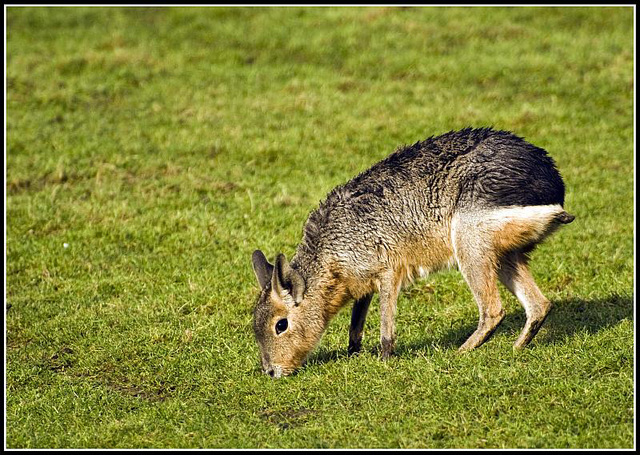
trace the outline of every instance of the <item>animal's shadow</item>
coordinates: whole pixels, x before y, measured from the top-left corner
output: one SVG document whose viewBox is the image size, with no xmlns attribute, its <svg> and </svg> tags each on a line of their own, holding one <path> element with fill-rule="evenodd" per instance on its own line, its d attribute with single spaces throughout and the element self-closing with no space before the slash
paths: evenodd
<svg viewBox="0 0 640 455">
<path fill-rule="evenodd" d="M 566 339 L 578 332 L 583 332 L 594 334 L 602 330 L 615 325 L 626 319 L 633 320 L 633 295 L 613 294 L 605 298 L 588 300 L 580 298 L 572 298 L 553 302 L 553 307 L 543 326 L 544 330 L 533 339 L 532 344 L 543 345 L 564 343 Z M 416 352 L 435 347 L 442 350 L 456 349 L 473 333 L 477 326 L 477 318 L 463 326 L 451 329 L 443 336 L 429 336 L 429 332 L 425 326 L 425 337 L 416 342 L 402 343 L 401 338 L 396 342 L 395 357 L 412 357 Z M 515 311 L 509 312 L 494 334 L 507 333 L 515 340 L 524 326 L 526 317 L 521 306 Z M 345 348 L 329 350 L 319 350 L 308 359 L 308 363 L 327 363 L 348 357 L 345 340 Z M 377 355 L 379 349 L 377 346 L 367 350 Z"/>
</svg>

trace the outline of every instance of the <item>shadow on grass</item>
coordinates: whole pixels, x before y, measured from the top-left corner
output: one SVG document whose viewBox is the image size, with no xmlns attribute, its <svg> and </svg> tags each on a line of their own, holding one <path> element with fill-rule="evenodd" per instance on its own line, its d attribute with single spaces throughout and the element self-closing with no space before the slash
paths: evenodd
<svg viewBox="0 0 640 455">
<path fill-rule="evenodd" d="M 577 332 L 586 332 L 590 334 L 594 334 L 602 330 L 616 325 L 625 320 L 633 321 L 634 306 L 633 295 L 612 294 L 606 298 L 601 299 L 587 300 L 576 298 L 553 302 L 555 305 L 546 323 L 547 332 L 540 340 L 540 344 L 554 344 Z"/>
<path fill-rule="evenodd" d="M 540 333 L 533 339 L 532 344 L 543 345 L 561 343 L 567 338 L 579 332 L 594 334 L 602 330 L 613 326 L 626 319 L 633 320 L 633 295 L 613 294 L 607 298 L 589 300 L 578 298 L 574 298 L 557 301 L 553 301 L 553 307 L 543 326 L 544 334 Z M 395 355 L 399 357 L 412 356 L 415 352 L 436 347 L 440 349 L 457 349 L 473 333 L 477 326 L 477 318 L 460 327 L 452 328 L 443 336 L 427 336 L 423 339 L 416 342 L 404 344 L 399 339 L 396 346 Z M 526 317 L 521 307 L 516 311 L 508 314 L 496 331 L 496 334 L 507 332 L 515 340 L 524 326 Z M 310 357 L 308 363 L 319 364 L 335 361 L 348 357 L 345 340 L 345 347 L 341 349 L 327 350 L 320 350 Z M 378 354 L 378 346 L 367 350 L 370 354 Z"/>
<path fill-rule="evenodd" d="M 544 334 L 540 333 L 533 339 L 532 344 L 543 345 L 559 343 L 578 332 L 585 332 L 593 335 L 603 329 L 616 325 L 624 319 L 633 320 L 633 295 L 627 295 L 613 294 L 605 298 L 588 300 L 579 298 L 572 298 L 553 302 L 553 307 L 543 326 Z M 473 333 L 477 326 L 477 319 L 463 326 L 448 332 L 443 338 L 426 338 L 416 343 L 404 345 L 399 344 L 395 353 L 400 356 L 407 355 L 414 351 L 434 346 L 444 349 L 457 349 Z M 507 315 L 495 333 L 507 333 L 512 336 L 514 342 L 525 324 L 526 318 L 524 311 L 521 307 L 517 310 Z"/>
<path fill-rule="evenodd" d="M 613 326 L 626 319 L 633 320 L 633 295 L 627 295 L 613 294 L 605 298 L 588 300 L 579 298 L 574 298 L 557 301 L 553 301 L 553 307 L 543 326 L 546 330 L 544 334 L 540 333 L 533 339 L 532 344 L 544 345 L 558 343 L 578 332 L 596 333 L 603 329 Z M 432 346 L 437 346 L 443 349 L 457 349 L 473 333 L 477 326 L 477 319 L 463 326 L 450 331 L 442 338 L 426 338 L 416 343 L 405 345 L 399 344 L 396 350 L 397 355 L 402 356 Z M 507 315 L 495 333 L 508 333 L 515 340 L 525 324 L 526 318 L 523 308 Z"/>
</svg>

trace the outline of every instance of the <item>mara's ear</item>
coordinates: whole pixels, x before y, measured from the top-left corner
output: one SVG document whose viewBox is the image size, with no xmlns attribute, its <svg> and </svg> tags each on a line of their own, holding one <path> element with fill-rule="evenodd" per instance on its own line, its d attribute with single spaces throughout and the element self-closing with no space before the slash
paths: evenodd
<svg viewBox="0 0 640 455">
<path fill-rule="evenodd" d="M 268 282 L 272 277 L 274 268 L 273 265 L 268 262 L 264 254 L 259 250 L 255 250 L 252 255 L 253 269 L 261 289 L 263 289 Z"/>
<path fill-rule="evenodd" d="M 303 278 L 298 271 L 294 270 L 289 264 L 284 254 L 279 254 L 276 259 L 272 279 L 272 288 L 278 295 L 282 296 L 286 293 L 290 294 L 296 304 L 300 303 L 302 301 L 306 286 Z"/>
</svg>

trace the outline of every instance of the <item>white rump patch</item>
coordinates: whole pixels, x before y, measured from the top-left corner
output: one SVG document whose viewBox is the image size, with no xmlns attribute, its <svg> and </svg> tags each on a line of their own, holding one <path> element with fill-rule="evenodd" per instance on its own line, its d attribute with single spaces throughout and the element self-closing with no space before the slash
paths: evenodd
<svg viewBox="0 0 640 455">
<path fill-rule="evenodd" d="M 468 232 L 471 229 L 475 231 L 480 235 L 484 232 L 495 232 L 500 230 L 507 224 L 511 222 L 530 222 L 534 228 L 540 232 L 541 234 L 548 230 L 549 224 L 553 221 L 555 217 L 564 212 L 564 209 L 559 204 L 528 206 L 516 206 L 471 210 L 463 212 L 456 212 L 452 218 L 451 225 L 451 237 L 455 256 L 458 257 L 457 248 L 457 232 L 464 225 L 464 231 Z"/>
<path fill-rule="evenodd" d="M 562 213 L 564 210 L 558 203 L 551 205 L 529 206 L 519 206 L 505 207 L 491 210 L 481 211 L 484 219 L 498 222 L 501 225 L 511 221 L 528 220 L 532 221 L 536 220 L 545 224 L 549 222 L 556 216 Z"/>
</svg>

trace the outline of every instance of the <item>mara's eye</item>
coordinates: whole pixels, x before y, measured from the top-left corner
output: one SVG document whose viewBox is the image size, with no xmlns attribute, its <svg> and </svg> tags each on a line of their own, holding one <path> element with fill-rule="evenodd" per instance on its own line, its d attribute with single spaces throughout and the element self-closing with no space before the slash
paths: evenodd
<svg viewBox="0 0 640 455">
<path fill-rule="evenodd" d="M 276 333 L 278 335 L 287 330 L 288 326 L 288 322 L 287 319 L 282 319 L 277 322 L 275 327 Z"/>
</svg>

